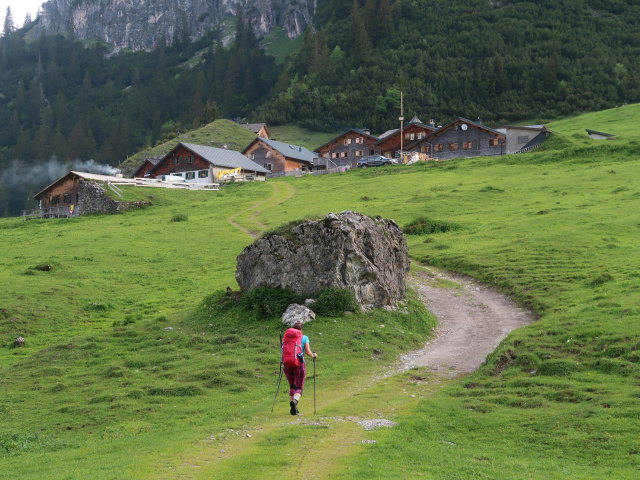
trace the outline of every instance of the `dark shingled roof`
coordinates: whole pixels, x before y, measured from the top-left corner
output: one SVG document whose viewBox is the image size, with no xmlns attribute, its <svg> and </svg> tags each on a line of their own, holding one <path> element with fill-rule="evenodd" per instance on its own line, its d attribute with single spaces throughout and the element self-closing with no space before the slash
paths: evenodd
<svg viewBox="0 0 640 480">
<path fill-rule="evenodd" d="M 241 153 L 236 151 L 181 142 L 182 145 L 195 153 L 213 165 L 231 168 L 241 168 L 247 171 L 253 171 L 267 174 L 271 172 L 264 168 L 245 156 Z"/>
<path fill-rule="evenodd" d="M 254 133 L 258 134 L 263 127 L 266 126 L 266 123 L 247 123 L 243 125 L 243 126 L 250 130 Z"/>
<path fill-rule="evenodd" d="M 312 163 L 314 159 L 318 157 L 317 154 L 303 147 L 260 137 L 256 140 L 260 140 L 274 149 L 286 157 L 292 158 L 298 160 Z"/>
</svg>

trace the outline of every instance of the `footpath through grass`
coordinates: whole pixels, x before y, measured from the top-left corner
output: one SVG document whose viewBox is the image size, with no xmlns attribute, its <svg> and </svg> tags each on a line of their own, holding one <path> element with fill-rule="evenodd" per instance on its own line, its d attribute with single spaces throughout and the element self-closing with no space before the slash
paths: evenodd
<svg viewBox="0 0 640 480">
<path fill-rule="evenodd" d="M 371 374 L 426 338 L 431 326 L 419 304 L 408 302 L 408 314 L 381 311 L 316 321 L 307 328 L 315 349 L 321 352 L 323 392 L 318 409 L 322 418 L 348 416 L 349 406 L 338 401 L 353 383 L 355 408 L 399 421 L 396 428 L 364 433 L 349 422 L 321 425 L 289 425 L 287 411 L 269 415 L 277 365 L 272 363 L 279 321 L 257 321 L 237 306 L 220 306 L 210 293 L 233 284 L 235 257 L 251 238 L 231 226 L 225 219 L 271 197 L 273 189 L 267 184 L 233 186 L 218 192 L 156 192 L 153 207 L 120 215 L 26 223 L 15 219 L 0 220 L 0 281 L 5 288 L 0 297 L 0 415 L 0 478 L 273 478 L 274 472 L 288 472 L 304 478 L 439 478 L 462 479 L 636 478 L 640 465 L 639 349 L 640 259 L 640 139 L 623 126 L 631 120 L 640 125 L 640 107 L 633 105 L 557 125 L 555 138 L 541 150 L 529 154 L 411 166 L 394 166 L 320 177 L 277 180 L 294 187 L 296 196 L 263 211 L 255 220 L 271 229 L 293 220 L 349 209 L 395 219 L 402 227 L 419 218 L 459 225 L 448 232 L 408 236 L 411 255 L 416 259 L 469 274 L 496 285 L 539 312 L 539 321 L 510 335 L 477 373 L 422 399 L 430 387 L 428 381 L 403 389 L 407 377 L 369 385 Z M 571 136 L 593 127 L 597 118 L 607 118 L 610 133 L 622 132 L 619 141 L 599 142 Z M 318 447 L 326 466 L 308 470 L 290 456 L 294 448 L 315 467 L 312 452 Z M 26 348 L 10 346 L 16 335 L 26 336 Z M 226 451 L 227 457 L 212 460 L 206 453 Z M 54 268 L 47 272 L 32 268 L 45 262 Z"/>
</svg>

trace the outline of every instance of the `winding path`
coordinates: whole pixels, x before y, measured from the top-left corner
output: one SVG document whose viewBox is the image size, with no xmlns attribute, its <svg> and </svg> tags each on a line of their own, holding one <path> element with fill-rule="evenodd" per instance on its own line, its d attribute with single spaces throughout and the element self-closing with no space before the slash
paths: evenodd
<svg viewBox="0 0 640 480">
<path fill-rule="evenodd" d="M 438 318 L 438 325 L 431 340 L 421 349 L 402 355 L 397 363 L 380 376 L 358 378 L 348 389 L 340 388 L 321 398 L 319 416 L 300 416 L 290 420 L 283 412 L 258 418 L 242 431 L 220 432 L 162 464 L 153 478 L 176 478 L 203 479 L 230 478 L 226 473 L 241 471 L 245 465 L 253 465 L 250 475 L 242 478 L 263 479 L 278 477 L 293 477 L 305 480 L 329 480 L 337 473 L 344 473 L 349 458 L 357 454 L 362 444 L 376 442 L 370 438 L 367 425 L 393 426 L 393 422 L 381 417 L 395 418 L 454 378 L 474 371 L 511 331 L 535 321 L 534 315 L 506 296 L 467 277 L 431 267 L 414 264 L 408 283 L 425 305 Z M 273 182 L 273 195 L 226 219 L 230 224 L 253 237 L 268 228 L 256 218 L 264 209 L 285 202 L 295 193 L 293 186 L 283 182 Z M 286 442 L 292 426 L 298 424 L 318 427 L 291 445 Z M 407 383 L 406 376 L 397 374 L 415 367 L 423 368 L 434 374 Z M 350 400 L 360 397 L 366 417 L 353 417 Z M 286 449 L 295 448 L 297 459 L 293 460 Z M 374 392 L 368 403 L 364 400 L 371 388 Z M 387 392 L 382 402 L 378 397 L 386 388 Z M 322 414 L 331 411 L 332 417 Z M 306 407 L 311 408 L 307 399 Z"/>
<path fill-rule="evenodd" d="M 496 290 L 478 283 L 470 278 L 430 267 L 417 266 L 408 283 L 417 293 L 424 304 L 438 319 L 438 325 L 434 338 L 419 350 L 401 356 L 401 369 L 405 370 L 414 367 L 424 367 L 443 376 L 452 377 L 472 372 L 481 365 L 486 358 L 510 332 L 534 321 L 535 317 L 530 311 L 520 307 L 510 298 Z"/>
<path fill-rule="evenodd" d="M 291 184 L 287 182 L 268 182 L 273 189 L 271 196 L 254 204 L 249 207 L 234 214 L 226 219 L 229 224 L 249 236 L 255 239 L 260 234 L 269 228 L 268 226 L 259 221 L 257 217 L 266 209 L 274 207 L 288 200 L 295 195 L 295 187 Z M 239 223 L 241 220 L 246 226 Z"/>
</svg>

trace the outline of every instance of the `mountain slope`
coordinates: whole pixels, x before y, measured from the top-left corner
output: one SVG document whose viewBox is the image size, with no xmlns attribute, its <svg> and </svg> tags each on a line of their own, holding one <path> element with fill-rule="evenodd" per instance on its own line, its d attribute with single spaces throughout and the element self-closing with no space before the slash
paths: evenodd
<svg viewBox="0 0 640 480">
<path fill-rule="evenodd" d="M 287 64 L 272 96 L 259 110 L 261 117 L 272 123 L 304 122 L 308 126 L 329 127 L 362 126 L 379 132 L 395 127 L 399 111 L 399 93 L 403 90 L 405 114 L 409 117 L 416 112 L 423 121 L 445 122 L 457 115 L 488 121 L 512 121 L 526 118 L 547 119 L 580 111 L 589 111 L 640 100 L 640 66 L 634 59 L 640 57 L 640 8 L 637 2 L 607 2 L 599 0 L 557 0 L 541 2 L 518 0 L 507 2 L 480 0 L 386 0 L 346 3 L 339 0 L 319 1 L 316 19 L 317 34 L 305 34 L 303 49 Z"/>
</svg>

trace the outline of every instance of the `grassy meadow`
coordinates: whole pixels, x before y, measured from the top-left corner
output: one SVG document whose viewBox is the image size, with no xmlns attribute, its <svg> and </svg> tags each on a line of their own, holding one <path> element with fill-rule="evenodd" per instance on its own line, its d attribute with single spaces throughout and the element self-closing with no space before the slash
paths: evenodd
<svg viewBox="0 0 640 480">
<path fill-rule="evenodd" d="M 225 187 L 219 192 L 127 190 L 127 195 L 153 202 L 148 208 L 117 215 L 41 221 L 0 219 L 0 283 L 4 286 L 0 300 L 0 478 L 63 479 L 271 478 L 291 474 L 302 478 L 565 479 L 632 479 L 640 469 L 640 322 L 640 245 L 640 136 L 629 125 L 640 125 L 640 105 L 631 105 L 549 124 L 555 135 L 544 147 L 528 154 L 380 168 L 316 177 L 309 176 Z M 417 370 L 383 379 L 379 376 L 400 352 L 415 348 L 428 338 L 435 322 L 411 294 L 399 312 L 378 311 L 318 319 L 305 329 L 318 356 L 318 416 L 313 416 L 310 384 L 303 398 L 301 424 L 291 425 L 284 388 L 271 414 L 277 370 L 278 318 L 260 319 L 222 291 L 234 283 L 235 256 L 252 240 L 248 235 L 295 220 L 348 209 L 391 218 L 403 226 L 419 218 L 456 223 L 459 228 L 450 232 L 407 236 L 414 260 L 465 273 L 498 287 L 537 312 L 537 322 L 511 334 L 475 374 L 445 383 Z M 395 428 L 366 431 L 346 418 L 388 418 L 399 423 Z M 620 135 L 616 141 L 595 141 L 586 139 L 585 127 Z M 18 334 L 27 339 L 24 347 L 12 346 Z"/>
</svg>

